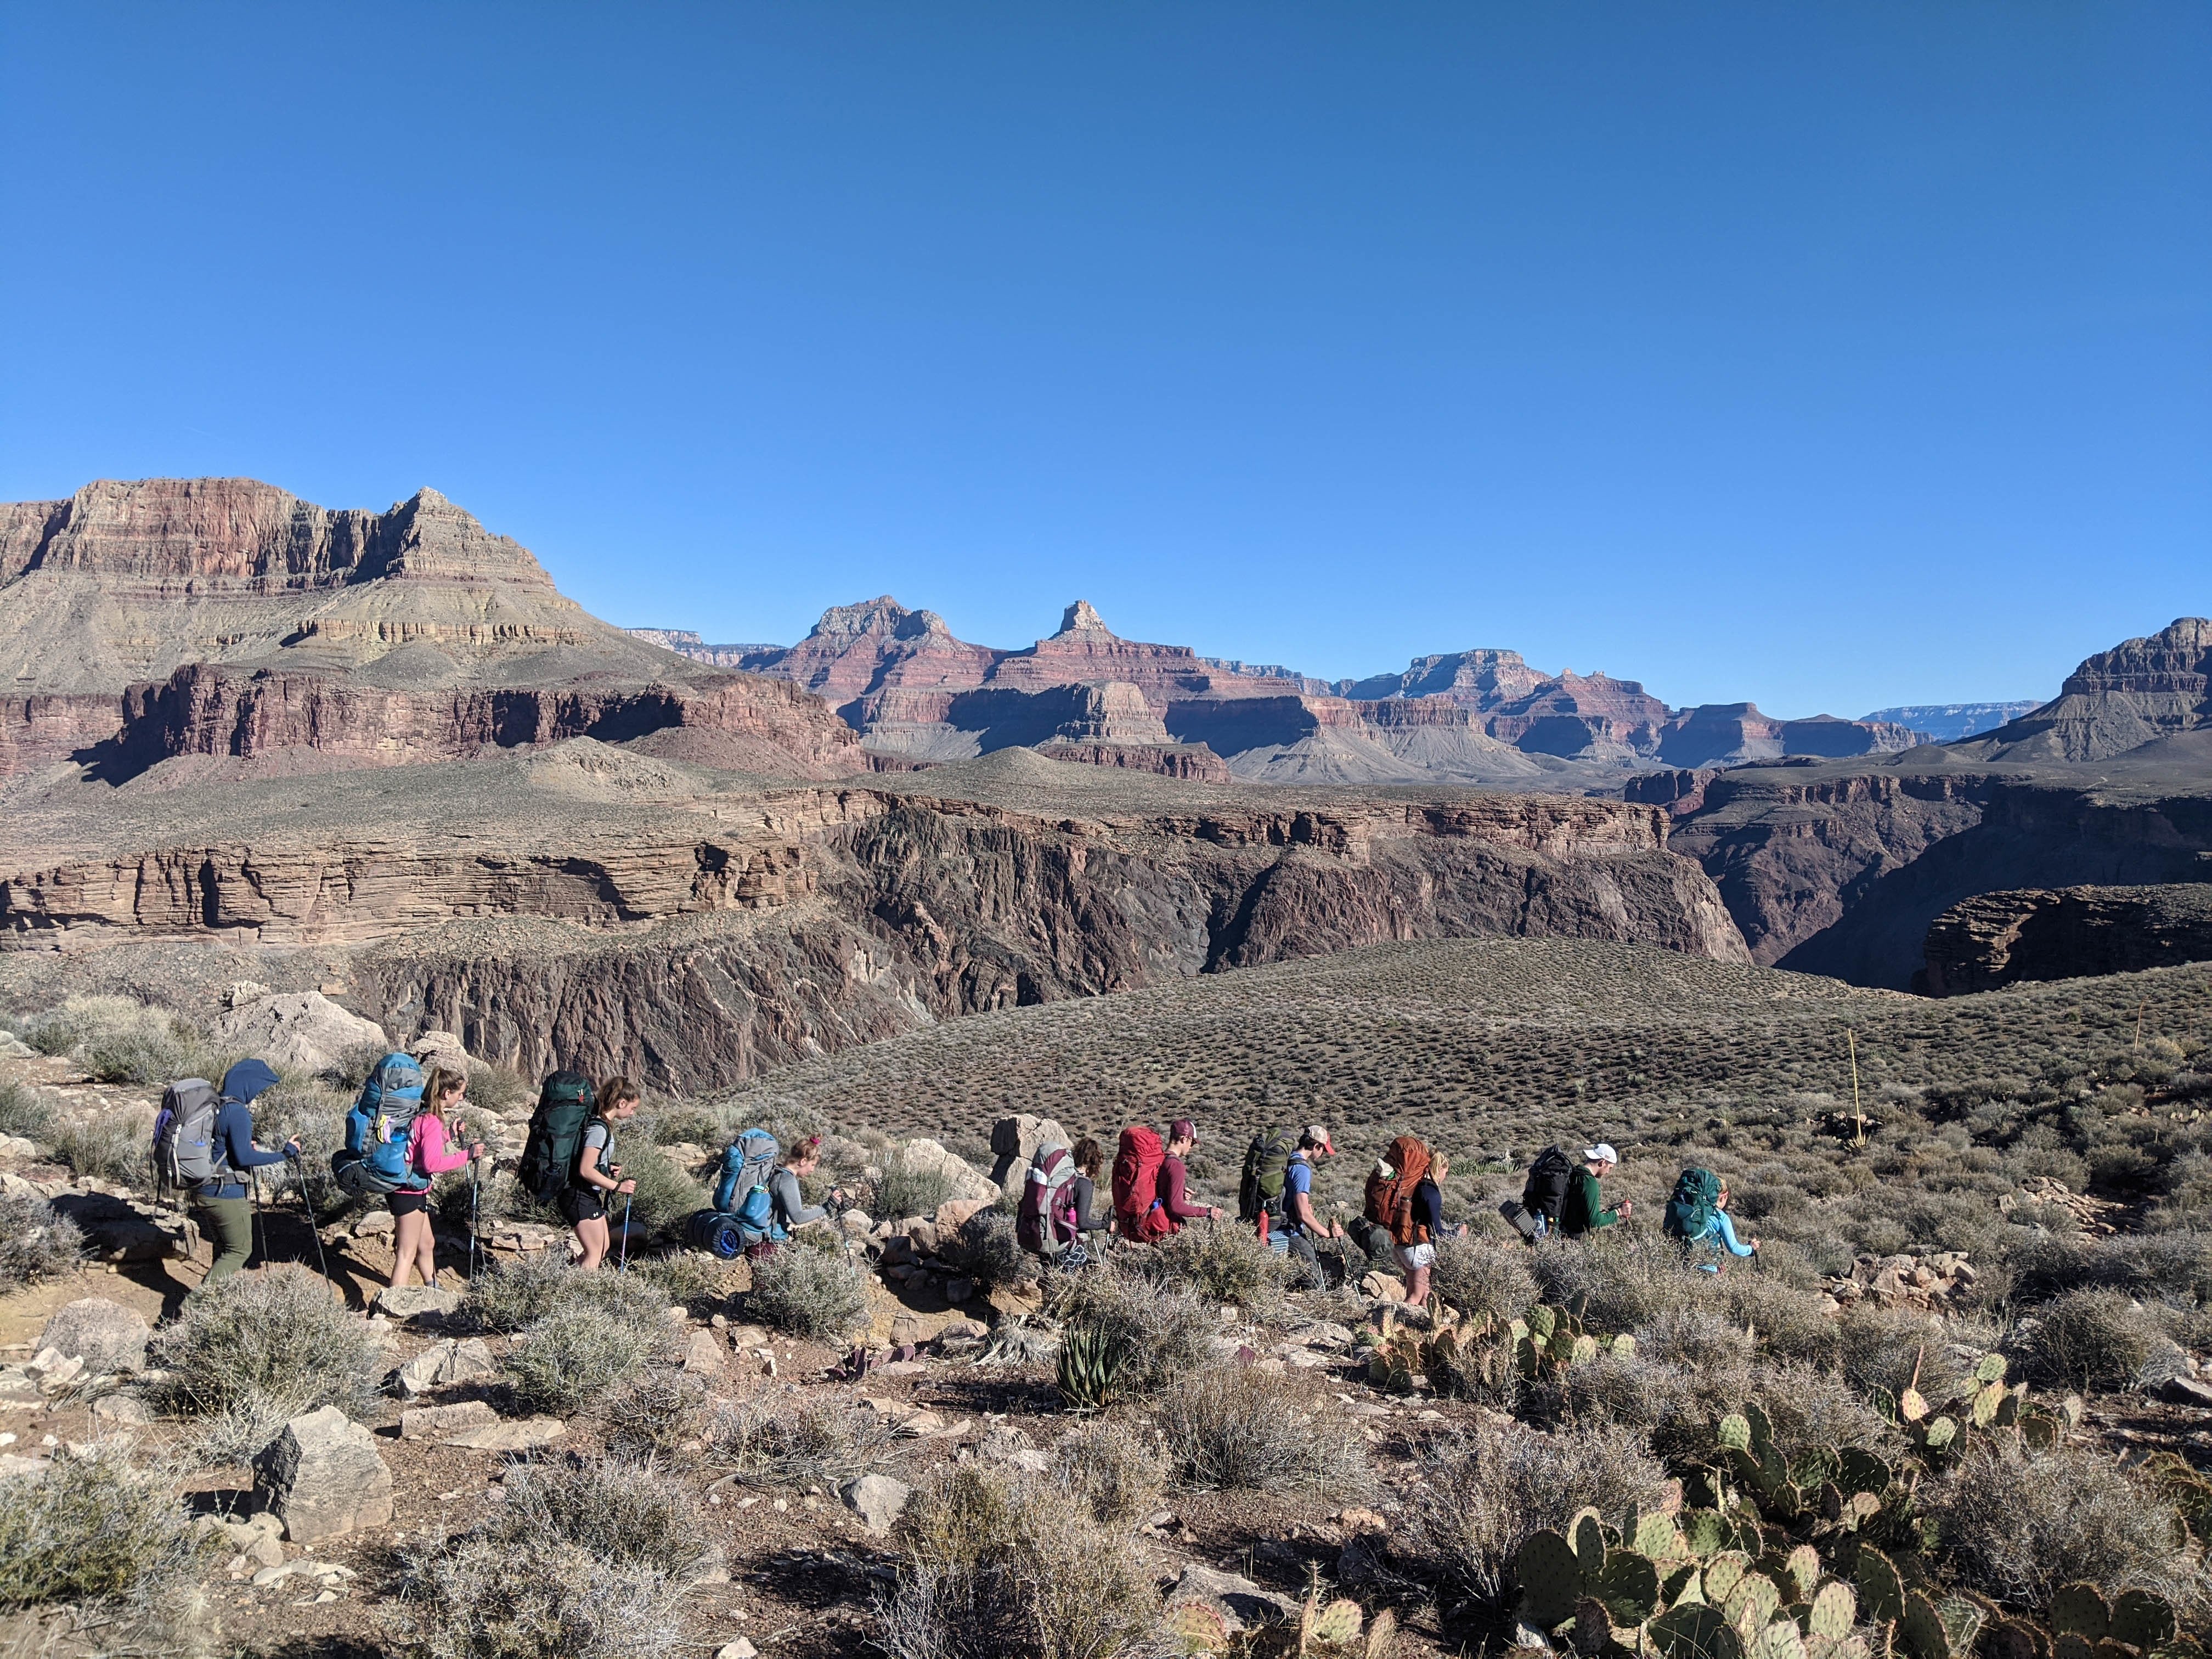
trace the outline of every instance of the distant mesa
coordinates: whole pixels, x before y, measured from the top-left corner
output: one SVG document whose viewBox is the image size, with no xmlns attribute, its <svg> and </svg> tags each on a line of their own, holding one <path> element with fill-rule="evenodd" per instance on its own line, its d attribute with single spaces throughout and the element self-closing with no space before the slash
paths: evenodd
<svg viewBox="0 0 2212 1659">
<path fill-rule="evenodd" d="M 2131 640 L 2085 659 L 2064 682 L 2058 697 L 1960 747 L 1979 759 L 2008 762 L 2078 762 L 2106 760 L 2185 733 L 2212 730 L 2212 619 L 2182 617 L 2156 635 Z"/>
<path fill-rule="evenodd" d="M 252 479 L 96 481 L 64 500 L 0 505 L 0 679 L 12 692 L 0 713 L 0 776 L 82 757 L 117 779 L 186 754 L 233 762 L 237 775 L 456 757 L 483 750 L 585 735 L 625 742 L 679 729 L 731 765 L 814 777 L 847 774 L 866 763 L 848 729 L 793 687 L 675 657 L 594 617 L 562 595 L 530 552 L 428 488 L 384 511 L 325 508 Z"/>
<path fill-rule="evenodd" d="M 732 665 L 789 678 L 831 701 L 873 755 L 902 764 L 937 764 L 1016 745 L 1079 750 L 1103 739 L 1118 744 L 1116 765 L 1147 759 L 1130 746 L 1170 744 L 1222 758 L 1227 775 L 1256 781 L 1347 784 L 1413 781 L 1617 788 L 1623 772 L 1895 751 L 1925 739 L 1893 721 L 1775 720 L 1746 702 L 1675 711 L 1634 681 L 1534 668 L 1516 651 L 1484 648 L 1416 658 L 1403 672 L 1337 682 L 1119 636 L 1087 599 L 1068 605 L 1056 632 L 1024 648 L 999 649 L 959 641 L 936 612 L 909 610 L 884 597 L 829 611 L 799 647 L 746 653 Z M 636 630 L 696 659 L 722 661 L 728 648 L 690 645 L 678 630 Z M 1095 688 L 1079 709 L 1070 701 L 1075 687 Z"/>
<path fill-rule="evenodd" d="M 1902 706 L 1877 710 L 1859 718 L 1865 723 L 1898 725 L 1917 732 L 1927 740 L 1938 743 L 1954 742 L 2002 726 L 2042 705 L 2038 699 L 2008 701 Z"/>
</svg>

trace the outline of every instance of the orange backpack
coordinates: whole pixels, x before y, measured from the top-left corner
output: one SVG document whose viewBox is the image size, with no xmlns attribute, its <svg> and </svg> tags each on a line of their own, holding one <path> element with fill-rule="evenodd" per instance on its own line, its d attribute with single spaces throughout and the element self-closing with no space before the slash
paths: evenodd
<svg viewBox="0 0 2212 1659">
<path fill-rule="evenodd" d="M 1431 1157 L 1427 1147 L 1414 1136 L 1400 1136 L 1389 1145 L 1381 1162 L 1369 1177 L 1365 1194 L 1365 1212 L 1368 1221 L 1387 1229 L 1395 1243 L 1410 1246 L 1427 1240 L 1427 1227 L 1415 1218 L 1413 1194 L 1428 1171 Z"/>
</svg>

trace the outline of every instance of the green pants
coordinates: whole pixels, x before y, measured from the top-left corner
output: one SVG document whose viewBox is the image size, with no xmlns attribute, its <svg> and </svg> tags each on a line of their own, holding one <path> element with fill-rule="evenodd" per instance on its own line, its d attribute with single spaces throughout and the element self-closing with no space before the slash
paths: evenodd
<svg viewBox="0 0 2212 1659">
<path fill-rule="evenodd" d="M 217 1248 L 213 1265 L 195 1291 L 204 1291 L 234 1274 L 246 1266 L 252 1249 L 252 1215 L 251 1200 L 246 1197 L 214 1198 L 196 1195 L 192 1201 L 194 1218 L 204 1236 Z"/>
</svg>

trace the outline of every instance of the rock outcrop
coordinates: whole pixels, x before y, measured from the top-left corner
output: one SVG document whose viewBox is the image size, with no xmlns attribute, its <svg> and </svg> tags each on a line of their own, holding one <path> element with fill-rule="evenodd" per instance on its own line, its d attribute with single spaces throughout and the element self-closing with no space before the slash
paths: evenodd
<svg viewBox="0 0 2212 1659">
<path fill-rule="evenodd" d="M 349 1012 L 317 992 L 272 994 L 238 1006 L 216 1021 L 210 1034 L 227 1051 L 250 1054 L 280 1069 L 313 1074 L 330 1071 L 356 1051 L 386 1046 L 386 1036 L 380 1025 Z"/>
<path fill-rule="evenodd" d="M 1960 748 L 1979 760 L 2009 763 L 2101 761 L 2182 733 L 2212 730 L 2212 619 L 2182 617 L 2156 635 L 2131 640 L 2085 659 L 2065 681 L 2057 699 Z"/>
<path fill-rule="evenodd" d="M 257 1458 L 255 1498 L 259 1507 L 283 1518 L 288 1540 L 296 1544 L 313 1544 L 365 1528 L 389 1523 L 393 1513 L 392 1478 L 369 1429 L 350 1420 L 336 1406 L 327 1406 L 289 1420 L 275 1442 Z"/>
<path fill-rule="evenodd" d="M 636 738 L 674 729 L 696 744 L 732 746 L 732 764 L 806 778 L 853 772 L 865 765 L 852 733 L 823 707 L 787 685 L 693 662 L 600 622 L 561 595 L 530 552 L 428 489 L 382 513 L 325 509 L 249 479 L 97 482 L 65 501 L 0 507 L 0 601 L 9 623 L 0 641 L 0 672 L 12 695 L 0 708 L 0 776 L 82 756 L 119 781 L 175 756 L 223 757 L 246 775 L 453 757 L 483 746 L 540 742 L 582 732 Z"/>
<path fill-rule="evenodd" d="M 2134 887 L 2096 887 L 1980 893 L 1947 909 L 1929 929 L 1923 947 L 1925 967 L 1915 988 L 1939 996 L 1982 991 L 2014 982 L 2106 975 L 2212 959 L 2212 883 Z"/>
</svg>

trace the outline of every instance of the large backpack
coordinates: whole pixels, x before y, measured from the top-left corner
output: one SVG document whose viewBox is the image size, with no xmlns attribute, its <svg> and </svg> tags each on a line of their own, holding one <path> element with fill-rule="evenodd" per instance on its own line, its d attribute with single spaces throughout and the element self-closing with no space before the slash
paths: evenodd
<svg viewBox="0 0 2212 1659">
<path fill-rule="evenodd" d="M 216 1177 L 228 1168 L 227 1152 L 216 1138 L 216 1123 L 222 1103 L 219 1090 L 209 1080 L 195 1078 L 173 1081 L 165 1089 L 154 1130 L 153 1152 L 158 1175 L 165 1183 L 189 1189 Z"/>
<path fill-rule="evenodd" d="M 1164 1146 L 1157 1131 L 1141 1123 L 1124 1129 L 1120 1139 L 1113 1173 L 1114 1206 L 1124 1237 L 1135 1243 L 1166 1237 L 1176 1230 L 1158 1202 L 1158 1179 L 1164 1159 Z"/>
<path fill-rule="evenodd" d="M 726 1260 L 759 1245 L 781 1243 L 790 1235 L 775 1218 L 770 1180 L 780 1158 L 780 1146 L 773 1135 L 763 1127 L 745 1129 L 726 1148 L 713 1194 L 713 1208 L 696 1213 L 686 1225 L 693 1245 Z"/>
<path fill-rule="evenodd" d="M 1073 1182 L 1079 1172 L 1069 1148 L 1063 1143 L 1049 1140 L 1037 1147 L 1028 1167 L 1017 1218 L 1017 1240 L 1021 1248 L 1050 1261 L 1057 1260 L 1080 1235 L 1074 1211 Z"/>
<path fill-rule="evenodd" d="M 385 1194 L 399 1189 L 410 1174 L 410 1132 L 422 1103 L 424 1077 L 419 1063 L 408 1054 L 396 1051 L 383 1057 L 373 1068 L 347 1116 L 344 1146 L 332 1156 L 332 1176 L 341 1189 L 355 1196 Z"/>
<path fill-rule="evenodd" d="M 1426 1240 L 1426 1228 L 1416 1218 L 1414 1199 L 1417 1188 L 1428 1171 L 1431 1159 L 1427 1146 L 1415 1137 L 1403 1134 L 1392 1141 L 1370 1177 L 1365 1190 L 1365 1215 L 1368 1221 L 1388 1229 L 1395 1243 L 1409 1246 Z"/>
<path fill-rule="evenodd" d="M 1523 1209 L 1544 1218 L 1549 1231 L 1558 1232 L 1565 1201 L 1572 1178 L 1574 1165 L 1562 1150 L 1555 1146 L 1547 1147 L 1532 1165 L 1521 1200 Z"/>
<path fill-rule="evenodd" d="M 572 1181 L 584 1130 L 597 1099 L 592 1080 L 578 1072 L 556 1071 L 545 1079 L 527 1131 L 524 1152 L 517 1170 L 517 1182 L 542 1202 L 552 1203 Z"/>
<path fill-rule="evenodd" d="M 1299 1134 L 1293 1129 L 1264 1128 L 1254 1137 L 1247 1151 L 1240 1182 L 1238 1217 L 1246 1224 L 1256 1224 L 1264 1212 L 1276 1226 L 1284 1221 L 1283 1197 L 1287 1159 L 1296 1149 Z"/>
<path fill-rule="evenodd" d="M 1682 1170 L 1662 1217 L 1662 1229 L 1666 1235 L 1686 1242 L 1700 1239 L 1711 1226 L 1717 1211 L 1721 1183 L 1717 1176 L 1708 1169 L 1692 1167 Z"/>
</svg>

